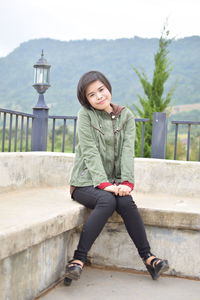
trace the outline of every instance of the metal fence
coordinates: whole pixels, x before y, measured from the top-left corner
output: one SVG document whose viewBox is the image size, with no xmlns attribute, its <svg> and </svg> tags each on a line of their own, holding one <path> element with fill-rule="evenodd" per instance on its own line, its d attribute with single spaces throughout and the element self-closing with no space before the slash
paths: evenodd
<svg viewBox="0 0 200 300">
<path fill-rule="evenodd" d="M 76 136 L 77 116 L 62 116 L 48 115 L 48 109 L 38 109 L 31 114 L 4 109 L 0 109 L 0 126 L 1 152 L 32 151 L 42 151 L 75 152 L 76 140 Z M 154 113 L 152 124 L 152 150 L 151 157 L 156 158 L 166 158 L 167 132 L 167 119 L 165 113 Z M 199 128 L 200 122 L 182 121 L 171 121 L 171 125 L 175 125 L 173 148 L 173 158 L 174 160 L 178 159 L 177 154 L 179 135 L 179 126 L 183 125 L 187 127 L 187 133 L 186 152 L 185 159 L 190 161 L 191 141 L 191 125 Z M 144 157 L 145 137 L 145 128 L 147 123 L 152 121 L 145 119 L 135 118 L 136 123 L 141 124 L 141 134 L 140 157 Z M 200 161 L 200 132 L 198 131 L 196 139 L 199 139 L 198 149 L 196 151 L 198 152 L 196 161 Z"/>
<path fill-rule="evenodd" d="M 144 153 L 145 137 L 145 124 L 151 120 L 144 118 L 135 118 L 136 125 L 137 123 L 141 124 L 140 123 L 142 124 L 141 133 L 141 139 L 140 152 L 140 156 L 143 157 L 144 157 Z"/>
<path fill-rule="evenodd" d="M 191 141 L 191 126 L 196 126 L 200 125 L 200 122 L 190 121 L 172 121 L 171 123 L 175 125 L 175 131 L 174 148 L 174 160 L 178 159 L 177 158 L 177 149 L 178 137 L 178 133 L 180 126 L 178 125 L 183 125 L 187 126 L 187 133 L 186 150 L 186 159 L 187 161 L 190 160 Z M 197 145 L 198 149 L 198 156 L 197 160 L 200 161 L 200 134 L 199 132 L 196 138 L 198 141 Z"/>
<path fill-rule="evenodd" d="M 30 151 L 31 149 L 31 131 L 34 115 L 15 111 L 3 109 L 0 109 L 0 123 L 1 149 L 2 152 Z"/>
<path fill-rule="evenodd" d="M 51 150 L 53 153 L 55 149 L 55 145 L 56 127 L 56 121 L 62 121 L 62 123 L 59 122 L 59 126 L 61 129 L 62 130 L 61 135 L 61 141 L 62 139 L 60 151 L 63 152 L 65 152 L 66 144 L 67 143 L 66 138 L 68 132 L 68 138 L 69 140 L 69 136 L 71 127 L 73 128 L 72 149 L 73 154 L 75 152 L 76 140 L 76 133 L 77 117 L 75 116 L 49 116 L 49 119 L 52 120 L 52 128 L 50 132 L 51 137 L 49 142 L 51 149 Z M 73 122 L 72 126 L 69 125 L 67 129 L 67 122 L 68 120 L 72 120 Z"/>
</svg>

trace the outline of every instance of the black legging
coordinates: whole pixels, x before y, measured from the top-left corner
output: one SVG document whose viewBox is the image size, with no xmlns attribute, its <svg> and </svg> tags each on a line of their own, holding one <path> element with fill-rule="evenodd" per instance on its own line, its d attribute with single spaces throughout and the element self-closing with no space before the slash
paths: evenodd
<svg viewBox="0 0 200 300">
<path fill-rule="evenodd" d="M 76 187 L 73 193 L 73 199 L 88 208 L 93 209 L 86 222 L 84 226 L 82 231 L 77 249 L 74 253 L 74 258 L 85 262 L 87 257 L 87 254 L 96 239 L 102 230 L 109 217 L 112 215 L 115 210 L 120 214 L 125 224 L 127 230 L 139 253 L 142 258 L 146 256 L 150 251 L 150 247 L 146 235 L 144 225 L 135 203 L 130 195 L 126 196 L 116 196 L 109 192 L 95 188 L 92 186 L 88 186 L 86 187 Z"/>
</svg>

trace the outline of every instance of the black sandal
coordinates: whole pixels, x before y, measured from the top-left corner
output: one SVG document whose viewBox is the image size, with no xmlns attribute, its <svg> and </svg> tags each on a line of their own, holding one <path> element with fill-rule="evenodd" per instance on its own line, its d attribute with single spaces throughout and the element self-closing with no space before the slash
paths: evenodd
<svg viewBox="0 0 200 300">
<path fill-rule="evenodd" d="M 147 264 L 146 261 L 149 257 L 154 256 L 154 255 L 150 253 L 145 257 L 143 259 L 145 265 L 153 280 L 157 280 L 162 273 L 167 271 L 169 269 L 169 265 L 167 260 L 164 260 L 156 257 L 151 260 L 150 264 Z"/>
<path fill-rule="evenodd" d="M 66 271 L 65 276 L 70 279 L 74 280 L 78 280 L 79 279 L 82 272 L 82 270 L 83 266 L 80 264 L 76 262 L 75 261 L 74 263 L 75 259 L 73 259 L 69 261 L 67 266 L 66 267 Z"/>
</svg>

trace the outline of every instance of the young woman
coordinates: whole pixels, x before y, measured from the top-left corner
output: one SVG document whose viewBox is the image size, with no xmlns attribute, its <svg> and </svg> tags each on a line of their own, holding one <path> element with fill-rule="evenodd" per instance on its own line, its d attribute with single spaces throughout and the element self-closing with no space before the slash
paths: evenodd
<svg viewBox="0 0 200 300">
<path fill-rule="evenodd" d="M 78 117 L 78 142 L 76 150 L 75 162 L 71 178 L 71 188 L 72 198 L 86 207 L 92 209 L 91 213 L 83 228 L 78 245 L 73 258 L 68 264 L 66 268 L 66 276 L 71 279 L 77 279 L 81 276 L 82 269 L 87 258 L 87 254 L 96 239 L 102 230 L 109 217 L 116 211 L 122 217 L 126 228 L 142 259 L 153 279 L 157 279 L 161 273 L 165 272 L 169 268 L 167 260 L 159 259 L 154 256 L 150 251 L 150 247 L 147 239 L 143 222 L 136 206 L 130 194 L 134 187 L 134 149 L 135 127 L 134 118 L 131 112 L 126 108 L 112 103 L 112 88 L 107 78 L 101 73 L 97 71 L 91 71 L 84 74 L 79 81 L 77 89 L 77 95 L 82 107 L 79 112 Z"/>
</svg>

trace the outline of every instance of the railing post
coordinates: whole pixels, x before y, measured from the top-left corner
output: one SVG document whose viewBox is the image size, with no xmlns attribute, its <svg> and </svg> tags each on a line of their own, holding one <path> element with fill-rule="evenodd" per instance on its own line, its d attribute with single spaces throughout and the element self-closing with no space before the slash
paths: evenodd
<svg viewBox="0 0 200 300">
<path fill-rule="evenodd" d="M 165 159 L 166 157 L 166 153 L 167 133 L 167 122 L 166 113 L 160 112 L 154 112 L 153 117 L 152 139 L 152 147 L 151 156 L 152 158 L 156 158 Z"/>
<path fill-rule="evenodd" d="M 38 102 L 34 108 L 33 109 L 33 116 L 34 114 L 32 129 L 32 136 L 31 151 L 46 151 L 47 149 L 48 126 L 48 111 L 49 109 L 46 105 L 44 101 L 44 96 L 43 94 L 39 94 Z"/>
</svg>

